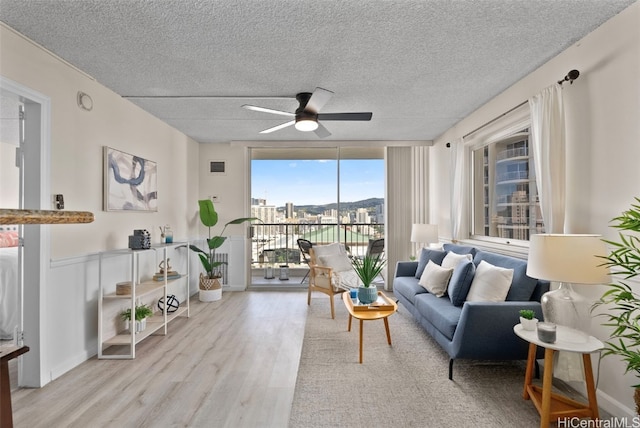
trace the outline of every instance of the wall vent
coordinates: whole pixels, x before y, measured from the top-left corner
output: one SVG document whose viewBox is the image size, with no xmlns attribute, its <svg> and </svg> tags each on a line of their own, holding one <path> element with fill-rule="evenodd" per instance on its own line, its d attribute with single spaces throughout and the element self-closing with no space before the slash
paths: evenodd
<svg viewBox="0 0 640 428">
<path fill-rule="evenodd" d="M 210 173 L 213 174 L 225 174 L 226 172 L 226 165 L 225 161 L 210 161 Z"/>
</svg>

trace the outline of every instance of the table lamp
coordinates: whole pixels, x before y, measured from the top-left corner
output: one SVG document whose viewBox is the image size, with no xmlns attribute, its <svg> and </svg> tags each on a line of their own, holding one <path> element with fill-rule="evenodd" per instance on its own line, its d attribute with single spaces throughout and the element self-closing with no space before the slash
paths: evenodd
<svg viewBox="0 0 640 428">
<path fill-rule="evenodd" d="M 542 296 L 541 303 L 544 320 L 572 328 L 581 333 L 577 335 L 578 339 L 586 340 L 587 334 L 583 331 L 589 327 L 591 320 L 589 309 L 590 305 L 585 298 L 575 292 L 571 284 L 603 284 L 609 282 L 609 270 L 601 264 L 605 261 L 598 257 L 607 255 L 607 249 L 600 235 L 576 234 L 533 234 L 530 239 L 527 273 L 529 277 L 559 282 L 559 288 L 549 291 Z"/>
<path fill-rule="evenodd" d="M 438 237 L 438 229 L 437 225 L 429 224 L 413 224 L 412 227 L 410 241 L 419 244 L 421 243 L 430 245 L 439 242 Z"/>
</svg>

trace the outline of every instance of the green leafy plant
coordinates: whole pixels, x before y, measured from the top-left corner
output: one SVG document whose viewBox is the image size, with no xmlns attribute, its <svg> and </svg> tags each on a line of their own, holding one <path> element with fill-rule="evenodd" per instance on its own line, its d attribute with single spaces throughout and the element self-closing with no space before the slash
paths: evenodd
<svg viewBox="0 0 640 428">
<path fill-rule="evenodd" d="M 238 218 L 230 221 L 225 224 L 220 235 L 212 236 L 212 227 L 216 226 L 218 222 L 218 214 L 215 210 L 213 203 L 210 199 L 198 200 L 199 208 L 199 216 L 201 221 L 204 226 L 208 227 L 209 235 L 207 242 L 208 247 L 206 251 L 194 245 L 189 245 L 190 249 L 198 254 L 207 277 L 211 279 L 221 277 L 218 268 L 226 262 L 214 261 L 216 250 L 223 245 L 227 238 L 222 236 L 224 232 L 229 225 L 255 221 L 262 221 L 256 217 L 246 218 Z"/>
<path fill-rule="evenodd" d="M 149 317 L 153 315 L 153 313 L 150 307 L 146 305 L 137 305 L 135 308 L 135 320 L 140 321 L 145 318 Z M 131 308 L 128 308 L 120 313 L 122 320 L 126 321 L 131 319 Z"/>
<path fill-rule="evenodd" d="M 370 287 L 373 281 L 382 271 L 386 261 L 378 255 L 376 256 L 368 256 L 361 258 L 356 257 L 352 259 L 352 264 L 359 278 L 362 282 L 364 287 Z"/>
<path fill-rule="evenodd" d="M 618 355 L 626 364 L 626 372 L 635 372 L 636 377 L 640 377 L 640 295 L 634 292 L 631 286 L 625 281 L 640 275 L 640 237 L 636 233 L 640 233 L 640 198 L 635 198 L 636 204 L 632 204 L 631 208 L 612 220 L 612 227 L 625 231 L 630 231 L 636 234 L 627 234 L 619 232 L 620 242 L 604 240 L 613 248 L 608 256 L 601 256 L 605 261 L 603 265 L 611 268 L 611 274 L 623 279 L 608 285 L 608 289 L 595 305 L 593 309 L 603 305 L 607 305 L 606 312 L 598 315 L 607 318 L 603 325 L 614 328 L 609 339 L 605 344 L 606 348 L 603 355 Z M 640 388 L 638 383 L 634 388 Z"/>
<path fill-rule="evenodd" d="M 533 310 L 525 309 L 524 309 L 519 311 L 519 316 L 523 318 L 524 319 L 533 320 L 535 317 L 535 313 Z"/>
</svg>

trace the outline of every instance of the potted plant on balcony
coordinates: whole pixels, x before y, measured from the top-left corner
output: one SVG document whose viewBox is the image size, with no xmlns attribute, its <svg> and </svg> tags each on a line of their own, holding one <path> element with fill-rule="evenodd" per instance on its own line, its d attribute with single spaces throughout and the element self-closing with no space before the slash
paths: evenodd
<svg viewBox="0 0 640 428">
<path fill-rule="evenodd" d="M 222 246 L 227 238 L 222 235 L 229 225 L 261 220 L 255 217 L 247 218 L 238 218 L 230 221 L 225 224 L 220 235 L 212 236 L 212 227 L 216 226 L 218 222 L 218 214 L 215 210 L 213 203 L 210 199 L 198 200 L 199 208 L 199 216 L 202 224 L 208 228 L 207 248 L 206 251 L 194 245 L 189 245 L 190 249 L 198 254 L 205 272 L 200 274 L 199 287 L 199 301 L 208 302 L 219 300 L 222 295 L 222 288 L 219 279 L 221 275 L 218 268 L 226 262 L 215 261 L 215 256 L 216 250 Z"/>
<path fill-rule="evenodd" d="M 138 333 L 144 331 L 146 328 L 146 319 L 154 314 L 153 313 L 150 307 L 146 305 L 136 305 L 135 308 L 134 318 L 135 320 L 135 332 Z M 129 308 L 120 312 L 121 319 L 125 321 L 125 329 L 131 331 L 131 308 Z"/>
<path fill-rule="evenodd" d="M 377 288 L 371 284 L 374 280 L 382 271 L 386 261 L 379 255 L 373 256 L 367 255 L 362 258 L 356 257 L 352 258 L 352 264 L 355 271 L 362 283 L 358 290 L 358 300 L 364 304 L 369 304 L 375 302 L 377 299 Z"/>
<path fill-rule="evenodd" d="M 594 306 L 596 308 L 602 305 L 607 305 L 606 312 L 599 314 L 608 320 L 602 325 L 614 328 L 610 338 L 605 344 L 604 356 L 613 355 L 619 356 L 626 363 L 626 372 L 634 372 L 636 377 L 640 378 L 640 326 L 638 321 L 640 316 L 640 295 L 625 281 L 640 275 L 640 198 L 635 198 L 637 204 L 632 204 L 631 208 L 612 220 L 614 228 L 632 232 L 632 234 L 619 233 L 620 242 L 604 240 L 613 248 L 609 255 L 604 257 L 605 261 L 604 265 L 611 268 L 611 274 L 623 279 L 607 285 L 608 289 Z M 636 412 L 640 415 L 640 383 L 633 386 L 635 390 L 634 398 L 636 405 Z"/>
</svg>

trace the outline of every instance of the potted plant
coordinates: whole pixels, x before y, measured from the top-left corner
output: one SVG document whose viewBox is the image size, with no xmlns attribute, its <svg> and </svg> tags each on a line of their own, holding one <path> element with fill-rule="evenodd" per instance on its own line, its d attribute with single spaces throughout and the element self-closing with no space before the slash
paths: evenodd
<svg viewBox="0 0 640 428">
<path fill-rule="evenodd" d="M 601 257 L 605 260 L 604 265 L 611 269 L 611 274 L 622 279 L 607 285 L 608 289 L 594 306 L 607 305 L 606 312 L 597 315 L 605 317 L 607 321 L 602 325 L 614 328 L 609 341 L 605 342 L 604 356 L 611 355 L 617 355 L 627 364 L 625 373 L 634 372 L 636 377 L 640 378 L 640 295 L 633 290 L 625 281 L 640 275 L 640 220 L 640 198 L 635 198 L 637 204 L 632 204 L 631 208 L 612 220 L 612 227 L 634 233 L 626 234 L 619 232 L 620 242 L 605 240 L 612 248 L 610 255 Z M 640 414 L 640 383 L 633 385 L 635 392 L 634 397 L 636 405 L 636 412 Z"/>
<path fill-rule="evenodd" d="M 153 313 L 150 307 L 146 305 L 135 305 L 135 312 L 134 316 L 135 320 L 135 329 L 136 333 L 144 331 L 146 327 L 146 319 L 154 314 Z M 120 313 L 121 319 L 125 321 L 125 329 L 130 330 L 131 312 L 131 308 L 128 308 Z"/>
<path fill-rule="evenodd" d="M 524 330 L 534 331 L 539 320 L 535 317 L 535 313 L 533 310 L 525 309 L 519 310 L 520 322 Z"/>
<path fill-rule="evenodd" d="M 215 261 L 215 253 L 218 248 L 222 246 L 227 237 L 222 236 L 228 225 L 261 220 L 255 217 L 247 218 L 238 218 L 230 221 L 225 224 L 220 235 L 212 236 L 212 229 L 218 222 L 218 214 L 215 210 L 213 203 L 210 199 L 198 200 L 199 208 L 199 216 L 201 221 L 204 226 L 208 227 L 208 234 L 207 243 L 208 247 L 205 251 L 194 245 L 189 245 L 189 248 L 198 254 L 205 272 L 200 274 L 199 287 L 199 300 L 205 302 L 215 301 L 220 299 L 222 295 L 222 288 L 219 279 L 221 275 L 218 268 L 226 262 Z"/>
<path fill-rule="evenodd" d="M 362 258 L 354 257 L 352 260 L 352 265 L 362 284 L 358 290 L 358 300 L 364 304 L 369 304 L 375 302 L 377 299 L 377 288 L 372 285 L 373 280 L 381 273 L 386 261 L 378 255 L 374 256 L 367 255 Z"/>
</svg>

